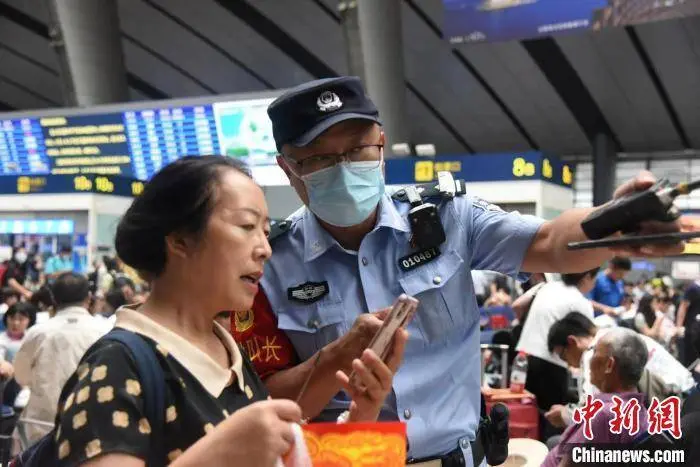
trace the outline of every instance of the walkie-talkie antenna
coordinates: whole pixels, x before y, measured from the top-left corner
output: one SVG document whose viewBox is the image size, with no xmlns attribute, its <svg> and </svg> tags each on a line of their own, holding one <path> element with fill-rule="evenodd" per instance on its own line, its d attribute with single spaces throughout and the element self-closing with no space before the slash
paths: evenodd
<svg viewBox="0 0 700 467">
<path fill-rule="evenodd" d="M 671 193 L 671 196 L 674 197 L 681 195 L 688 194 L 698 188 L 700 188 L 700 180 L 696 180 L 691 182 L 682 182 L 677 185 L 674 188 Z"/>
</svg>

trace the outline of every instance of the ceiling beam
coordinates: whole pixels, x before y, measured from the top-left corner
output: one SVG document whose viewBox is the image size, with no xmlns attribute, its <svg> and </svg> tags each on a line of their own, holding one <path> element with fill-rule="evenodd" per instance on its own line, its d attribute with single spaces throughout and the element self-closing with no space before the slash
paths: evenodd
<svg viewBox="0 0 700 467">
<path fill-rule="evenodd" d="M 212 94 L 218 94 L 216 90 L 215 90 L 199 79 L 161 54 L 134 37 L 125 33 L 122 34 L 123 39 L 152 56 L 181 75 L 190 80 L 204 90 Z"/>
<path fill-rule="evenodd" d="M 261 83 L 268 89 L 275 89 L 274 85 L 254 70 L 216 43 L 195 29 L 190 25 L 179 17 L 171 13 L 151 0 L 141 0 L 146 4 L 170 20 L 174 22 L 190 34 L 196 37 L 239 68 Z M 210 90 L 214 94 L 217 92 L 204 84 L 204 87 Z M 201 81 L 194 79 L 201 84 Z M 188 74 L 192 80 L 192 75 Z"/>
<path fill-rule="evenodd" d="M 458 131 L 454 126 L 450 124 L 448 120 L 443 116 L 438 111 L 426 97 L 421 93 L 418 90 L 414 85 L 407 81 L 405 83 L 409 91 L 413 93 L 416 98 L 422 103 L 445 128 L 455 140 L 459 142 L 468 152 L 473 154 L 476 152 L 474 149 Z"/>
<path fill-rule="evenodd" d="M 516 129 L 533 150 L 540 150 L 539 146 L 517 117 L 495 90 L 479 72 L 476 68 L 459 50 L 452 48 L 451 53 L 463 67 L 464 66 L 510 121 Z M 406 4 L 418 15 L 434 34 L 442 40 L 445 40 L 441 30 L 420 7 L 416 4 L 414 0 L 405 0 Z"/>
<path fill-rule="evenodd" d="M 33 90 L 29 88 L 23 84 L 0 73 L 0 82 L 4 82 L 21 90 L 32 96 L 49 104 L 52 106 L 60 107 L 62 104 Z"/>
<path fill-rule="evenodd" d="M 10 53 L 15 56 L 28 62 L 54 76 L 58 76 L 58 72 L 54 69 L 47 65 L 24 53 L 18 50 L 13 47 L 3 43 L 0 43 L 0 52 L 4 50 L 5 51 Z"/>
<path fill-rule="evenodd" d="M 3 101 L 0 101 L 0 111 L 12 111 L 17 110 L 16 108 L 10 105 Z"/>
<path fill-rule="evenodd" d="M 674 128 L 681 142 L 685 148 L 691 148 L 692 145 L 682 124 L 680 118 L 660 77 L 634 26 L 627 26 L 625 29 L 628 35 L 652 82 L 655 89 L 658 94 Z"/>
<path fill-rule="evenodd" d="M 598 134 L 604 134 L 610 137 L 614 144 L 617 152 L 622 152 L 623 148 L 619 139 L 612 129 L 605 117 L 578 74 L 554 39 L 548 37 L 542 38 L 525 40 L 521 42 L 525 49 L 571 112 L 590 142 L 593 142 Z"/>
<path fill-rule="evenodd" d="M 341 18 L 338 12 L 334 10 L 327 5 L 321 0 L 312 0 L 317 6 L 327 14 L 330 18 L 339 23 Z"/>
<path fill-rule="evenodd" d="M 322 78 L 339 76 L 339 74 L 295 39 L 284 31 L 273 21 L 244 0 L 215 0 L 222 6 L 249 26 L 306 70 L 310 75 L 318 79 Z M 431 114 L 439 121 L 452 136 L 457 141 L 469 152 L 474 152 L 472 148 L 453 126 L 430 103 L 411 83 L 406 80 L 405 85 L 409 92 L 413 93 L 426 107 Z M 340 26 L 341 20 L 339 15 L 328 15 Z"/>
<path fill-rule="evenodd" d="M 242 0 L 214 0 L 220 5 L 260 34 L 264 38 L 296 62 L 311 75 L 318 78 L 336 77 L 338 74 L 299 42 L 283 30 L 274 22 L 246 1 Z"/>
<path fill-rule="evenodd" d="M 21 11 L 5 3 L 0 1 L 0 16 L 4 17 L 22 27 L 47 40 L 50 39 L 47 25 L 42 22 L 35 19 Z M 171 97 L 151 84 L 131 72 L 127 72 L 127 81 L 130 86 L 148 97 L 152 99 L 166 99 Z"/>
</svg>

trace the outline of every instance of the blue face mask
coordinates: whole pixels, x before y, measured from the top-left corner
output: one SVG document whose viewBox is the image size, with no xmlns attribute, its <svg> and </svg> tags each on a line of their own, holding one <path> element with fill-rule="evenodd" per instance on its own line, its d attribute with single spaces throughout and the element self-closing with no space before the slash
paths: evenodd
<svg viewBox="0 0 700 467">
<path fill-rule="evenodd" d="M 301 177 L 305 184 L 309 199 L 309 209 L 321 219 L 334 226 L 347 227 L 359 224 L 370 216 L 379 203 L 385 187 L 381 163 L 375 168 L 371 168 L 376 162 L 350 162 L 339 164 Z"/>
</svg>

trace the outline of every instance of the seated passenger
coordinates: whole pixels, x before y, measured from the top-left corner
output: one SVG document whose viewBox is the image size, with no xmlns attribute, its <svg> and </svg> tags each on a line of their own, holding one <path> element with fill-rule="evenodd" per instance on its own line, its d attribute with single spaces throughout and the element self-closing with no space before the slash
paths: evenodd
<svg viewBox="0 0 700 467">
<path fill-rule="evenodd" d="M 603 389 L 596 387 L 589 370 L 594 347 L 598 341 L 611 332 L 616 333 L 625 328 L 598 329 L 590 319 L 578 313 L 571 313 L 553 325 L 548 336 L 548 347 L 574 368 L 581 368 L 578 392 L 580 406 L 589 394 L 594 395 Z M 648 401 L 653 397 L 664 398 L 671 395 L 678 395 L 692 388 L 695 384 L 691 373 L 656 341 L 643 335 L 637 334 L 647 349 L 647 358 L 637 390 L 643 393 Z M 563 427 L 572 424 L 572 414 L 577 405 L 566 406 L 557 404 L 552 406 L 545 416 L 552 425 Z"/>
<path fill-rule="evenodd" d="M 505 277 L 499 276 L 490 284 L 490 296 L 485 300 L 484 307 L 493 307 L 510 306 L 512 302 L 511 294 L 511 290 Z"/>
<path fill-rule="evenodd" d="M 2 320 L 6 330 L 0 333 L 0 359 L 12 363 L 16 354 L 24 340 L 27 330 L 35 324 L 38 310 L 32 303 L 22 302 L 11 306 L 3 316 Z"/>
<path fill-rule="evenodd" d="M 44 285 L 35 292 L 33 294 L 30 303 L 37 307 L 38 311 L 36 318 L 36 323 L 40 324 L 46 321 L 55 315 L 55 303 L 52 292 L 49 285 Z"/>
<path fill-rule="evenodd" d="M 558 445 L 550 452 L 542 465 L 546 467 L 567 466 L 573 465 L 567 451 L 568 445 L 588 443 L 601 444 L 633 444 L 639 434 L 646 433 L 648 424 L 644 395 L 636 390 L 647 360 L 647 349 L 640 336 L 633 331 L 621 328 L 616 328 L 608 331 L 595 345 L 590 364 L 591 382 L 602 391 L 595 397 L 604 404 L 592 421 L 590 426 L 593 439 L 589 441 L 585 436 L 583 423 L 569 426 L 564 432 Z M 635 398 L 640 405 L 638 433 L 633 435 L 623 428 L 619 434 L 613 433 L 609 425 L 615 416 L 612 410 L 614 406 L 613 396 L 619 397 L 624 404 Z"/>
<path fill-rule="evenodd" d="M 665 310 L 667 306 L 667 296 L 662 293 L 660 296 L 648 295 L 644 296 L 640 301 L 634 323 L 636 328 L 640 333 L 661 343 L 667 348 L 670 348 L 678 333 L 672 319 L 666 314 Z"/>
<path fill-rule="evenodd" d="M 27 386 L 31 391 L 30 399 L 23 415 L 28 418 L 53 424 L 56 416 L 56 408 L 62 387 L 76 368 L 85 351 L 109 329 L 94 318 L 87 309 L 90 302 L 89 282 L 86 277 L 69 271 L 58 276 L 51 288 L 57 311 L 54 317 L 29 329 L 21 346 L 14 359 L 16 381 L 21 386 Z M 34 426 L 27 430 L 28 441 L 36 441 L 50 430 Z"/>
<path fill-rule="evenodd" d="M 125 306 L 117 311 L 116 327 L 137 334 L 153 349 L 165 376 L 166 423 L 158 427 L 147 418 L 144 404 L 146 387 L 142 382 L 129 349 L 119 342 L 102 339 L 93 346 L 66 385 L 59 405 L 56 466 L 98 466 L 141 467 L 147 465 L 198 466 L 219 465 L 272 467 L 289 450 L 294 439 L 292 424 L 301 420 L 299 405 L 289 400 L 270 400 L 264 385 L 227 330 L 215 321 L 222 309 L 251 309 L 265 261 L 270 257 L 268 210 L 262 190 L 232 157 L 184 157 L 164 168 L 150 180 L 142 194 L 136 198 L 118 225 L 115 243 L 118 255 L 151 283 L 152 290 L 143 306 Z M 374 421 L 392 385 L 392 377 L 399 364 L 407 336 L 404 330 L 396 333 L 394 352 L 385 365 L 371 350 L 352 363 L 359 376 L 358 386 L 350 385 L 346 374 L 339 372 L 337 378 L 353 399 L 348 416 L 351 421 Z M 164 440 L 162 445 L 154 445 L 154 439 Z"/>
<path fill-rule="evenodd" d="M 20 301 L 21 296 L 18 292 L 13 289 L 9 287 L 2 287 L 0 290 L 0 315 L 4 315 L 9 308 L 16 303 Z"/>
</svg>

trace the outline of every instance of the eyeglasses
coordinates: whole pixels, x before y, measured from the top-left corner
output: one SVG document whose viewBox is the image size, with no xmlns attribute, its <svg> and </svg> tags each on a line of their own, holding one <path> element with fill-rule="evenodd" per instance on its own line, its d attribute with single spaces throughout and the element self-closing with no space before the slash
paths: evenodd
<svg viewBox="0 0 700 467">
<path fill-rule="evenodd" d="M 286 155 L 283 156 L 293 168 L 293 172 L 297 175 L 308 175 L 321 170 L 335 166 L 342 159 L 352 162 L 366 162 L 367 164 L 352 169 L 356 171 L 367 171 L 376 169 L 381 164 L 383 144 L 372 144 L 370 145 L 362 145 L 354 147 L 342 153 L 313 155 L 302 160 L 296 161 Z"/>
</svg>

